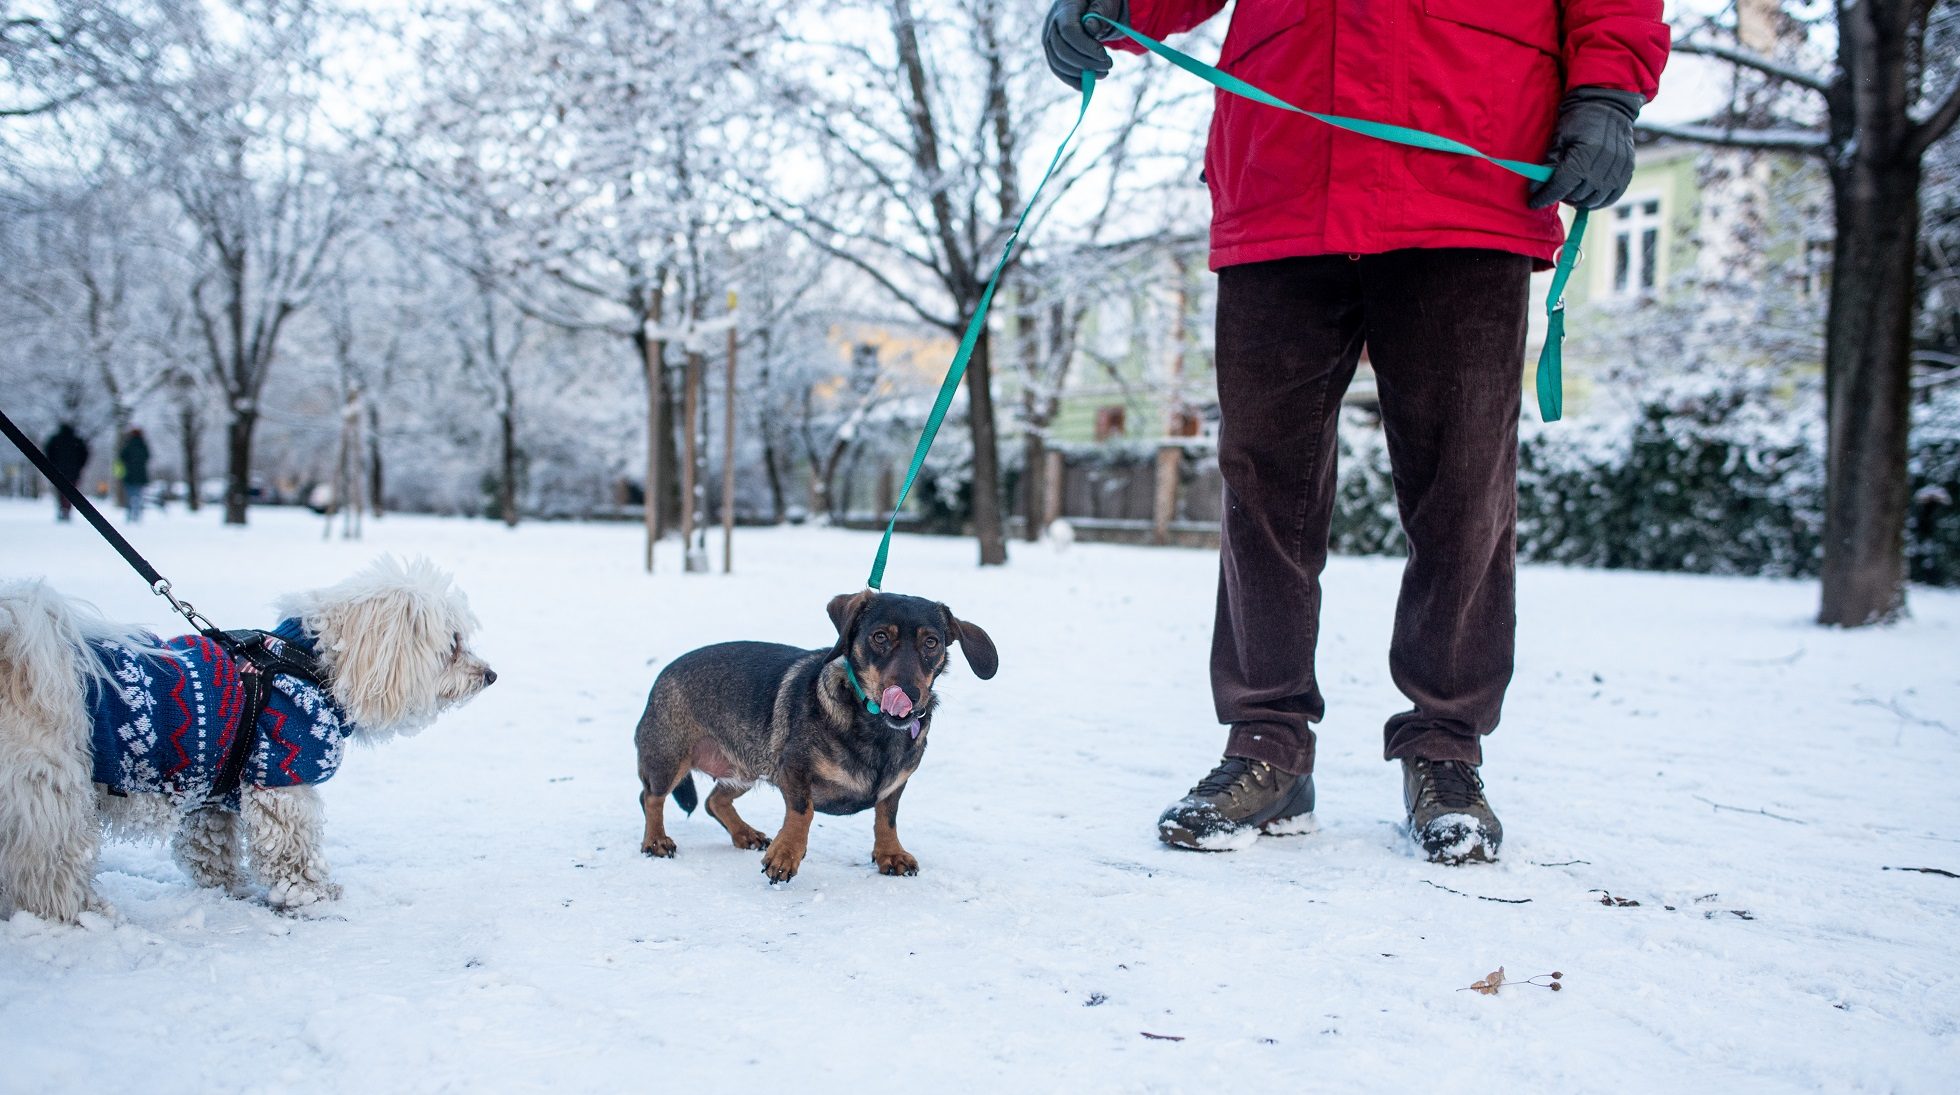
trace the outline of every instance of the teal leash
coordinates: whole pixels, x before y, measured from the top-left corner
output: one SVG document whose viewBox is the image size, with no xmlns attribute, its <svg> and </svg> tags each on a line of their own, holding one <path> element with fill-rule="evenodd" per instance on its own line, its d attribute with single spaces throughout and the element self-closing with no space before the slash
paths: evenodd
<svg viewBox="0 0 1960 1095">
<path fill-rule="evenodd" d="M 1084 70 L 1079 112 L 1017 219 L 966 329 L 923 429 L 874 558 L 867 586 L 880 591 L 896 524 L 966 372 L 999 285 L 1028 218 L 1086 117 L 1095 90 L 1096 74 Z M 1411 128 L 1308 111 L 1113 20 L 1092 13 L 1084 18 L 1100 20 L 1167 61 L 1231 94 L 1310 117 L 1334 127 L 1392 143 L 1481 159 L 1532 181 L 1544 181 L 1552 175 L 1551 166 L 1492 157 L 1467 144 Z M 1562 416 L 1562 342 L 1564 331 L 1564 293 L 1575 263 L 1587 221 L 1586 209 L 1576 213 L 1566 244 L 1558 258 L 1547 299 L 1548 330 L 1537 368 L 1537 390 L 1541 417 L 1549 423 Z M 854 691 L 872 712 L 878 709 L 859 684 L 847 656 L 844 669 Z"/>
</svg>

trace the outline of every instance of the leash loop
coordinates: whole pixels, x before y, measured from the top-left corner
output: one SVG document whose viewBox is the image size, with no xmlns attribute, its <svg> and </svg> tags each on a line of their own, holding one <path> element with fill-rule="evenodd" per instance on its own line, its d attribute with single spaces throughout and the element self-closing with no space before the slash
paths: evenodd
<svg viewBox="0 0 1960 1095">
<path fill-rule="evenodd" d="M 1008 235 L 999 260 L 968 323 L 924 427 L 878 547 L 866 586 L 872 590 L 881 590 L 895 525 L 953 400 L 984 327 L 996 291 L 1029 216 L 1085 118 L 1094 93 L 1097 76 L 1085 69 L 1081 76 L 1082 92 L 1078 114 Z M 1312 118 L 1325 124 L 1371 138 L 1420 149 L 1478 158 L 1529 180 L 1543 182 L 1554 173 L 1550 165 L 1494 157 L 1460 141 L 1408 127 L 1308 111 L 1099 13 L 1091 12 L 1082 17 L 1085 26 L 1092 20 L 1103 22 L 1147 50 L 1227 93 Z M 1588 216 L 1586 209 L 1577 209 L 1565 248 L 1558 255 L 1547 301 L 1548 328 L 1537 369 L 1537 394 L 1542 419 L 1550 423 L 1562 415 L 1562 342 L 1564 331 L 1564 292 L 1576 261 Z M 852 685 L 868 701 L 852 676 Z"/>
<path fill-rule="evenodd" d="M 1101 21 L 1157 56 L 1228 93 L 1315 119 L 1332 127 L 1407 147 L 1478 158 L 1531 181 L 1542 182 L 1552 177 L 1552 166 L 1491 156 L 1468 144 L 1413 128 L 1305 110 L 1243 80 L 1096 12 L 1084 15 L 1085 26 L 1090 20 Z M 1549 423 L 1562 417 L 1562 343 L 1564 335 L 1563 296 L 1577 259 L 1589 212 L 1577 207 L 1565 246 L 1558 254 L 1546 303 L 1548 326 L 1538 363 L 1535 386 L 1542 420 Z"/>
</svg>

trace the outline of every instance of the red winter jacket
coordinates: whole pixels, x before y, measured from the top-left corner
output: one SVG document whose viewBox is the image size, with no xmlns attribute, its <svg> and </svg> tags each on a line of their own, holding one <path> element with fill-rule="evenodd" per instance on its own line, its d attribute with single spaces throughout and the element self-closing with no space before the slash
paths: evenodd
<svg viewBox="0 0 1960 1095">
<path fill-rule="evenodd" d="M 1492 156 L 1542 163 L 1552 138 L 1558 103 L 1565 90 L 1590 85 L 1654 95 L 1671 43 L 1660 0 L 1237 0 L 1218 67 L 1307 110 L 1404 125 L 1463 141 Z M 1388 144 L 1218 91 L 1205 163 L 1213 207 L 1211 268 L 1297 256 L 1432 247 L 1480 247 L 1522 253 L 1549 265 L 1564 237 L 1556 211 L 1527 209 L 1528 180 L 1473 158 Z M 1155 39 L 1191 29 L 1220 11 L 1225 0 L 1130 0 L 1131 25 Z M 1126 38 L 1110 44 L 1137 51 Z"/>
</svg>

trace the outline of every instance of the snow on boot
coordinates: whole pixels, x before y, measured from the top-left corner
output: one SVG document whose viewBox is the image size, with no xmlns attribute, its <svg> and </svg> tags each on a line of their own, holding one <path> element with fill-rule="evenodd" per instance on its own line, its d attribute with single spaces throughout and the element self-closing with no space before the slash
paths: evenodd
<svg viewBox="0 0 1960 1095">
<path fill-rule="evenodd" d="M 1404 794 L 1409 834 L 1432 862 L 1453 865 L 1474 861 L 1491 862 L 1497 858 L 1502 839 L 1502 827 L 1485 798 L 1477 767 L 1461 761 L 1436 761 L 1420 758 L 1403 758 Z"/>
<path fill-rule="evenodd" d="M 1248 848 L 1262 832 L 1272 835 L 1290 835 L 1313 830 L 1314 789 L 1311 775 L 1293 775 L 1260 761 L 1227 756 L 1184 797 L 1159 816 L 1159 840 L 1171 846 L 1200 851 L 1224 851 Z"/>
</svg>

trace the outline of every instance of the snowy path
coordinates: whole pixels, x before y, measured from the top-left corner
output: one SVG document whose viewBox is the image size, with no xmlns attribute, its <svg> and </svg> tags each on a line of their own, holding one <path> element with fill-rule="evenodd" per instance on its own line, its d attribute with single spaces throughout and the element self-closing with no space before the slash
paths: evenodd
<svg viewBox="0 0 1960 1095">
<path fill-rule="evenodd" d="M 378 551 L 425 552 L 458 573 L 485 625 L 480 645 L 502 677 L 487 695 L 417 738 L 354 754 L 327 790 L 330 858 L 347 893 L 328 919 L 296 920 L 192 889 L 159 848 L 111 845 L 100 882 L 125 922 L 92 932 L 18 918 L 0 925 L 0 1091 L 69 1091 L 140 1079 L 145 1091 L 646 1090 L 896 1090 L 924 1085 L 1051 1090 L 1634 1088 L 1954 1090 L 1960 1071 L 1960 879 L 1883 867 L 1960 868 L 1960 594 L 1915 589 L 1913 622 L 1885 631 L 1834 633 L 1811 627 L 1812 584 L 1535 569 L 1522 574 L 1520 670 L 1486 772 L 1509 838 L 1501 865 L 1450 870 L 1413 859 L 1400 834 L 1397 771 L 1379 760 L 1379 721 L 1397 707 L 1384 656 L 1397 564 L 1337 558 L 1328 572 L 1318 833 L 1219 857 L 1168 852 L 1154 843 L 1153 817 L 1214 761 L 1219 743 L 1204 680 L 1215 563 L 1207 553 L 1080 546 L 1062 554 L 1018 544 L 1011 568 L 979 572 L 968 541 L 900 540 L 887 584 L 945 600 L 996 637 L 1004 667 L 993 683 L 958 672 L 901 825 L 923 873 L 893 880 L 869 868 L 870 817 L 819 818 L 802 875 L 773 890 L 705 815 L 669 821 L 681 856 L 657 863 L 639 856 L 631 731 L 657 666 L 696 645 L 738 637 L 827 644 L 826 597 L 860 585 L 875 539 L 845 532 L 782 529 L 738 537 L 736 578 L 682 576 L 671 544 L 652 580 L 636 572 L 638 528 L 385 518 L 362 543 L 323 542 L 310 515 L 261 509 L 245 533 L 175 511 L 141 526 L 140 544 L 197 604 L 226 626 L 265 626 L 277 592 L 335 580 Z M 55 527 L 47 506 L 0 502 L 0 575 L 40 574 L 116 616 L 168 627 L 163 609 L 83 525 Z M 1513 978 L 1560 969 L 1566 991 L 1456 992 L 1501 964 Z M 780 803 L 764 788 L 743 803 L 754 823 L 773 832 Z"/>
</svg>

